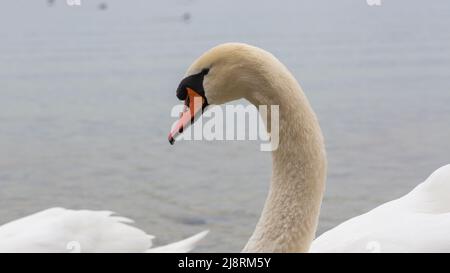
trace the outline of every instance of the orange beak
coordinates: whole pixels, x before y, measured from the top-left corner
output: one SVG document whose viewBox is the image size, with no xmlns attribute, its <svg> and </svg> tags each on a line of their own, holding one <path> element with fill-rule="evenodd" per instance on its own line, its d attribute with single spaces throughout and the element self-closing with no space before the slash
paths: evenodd
<svg viewBox="0 0 450 273">
<path fill-rule="evenodd" d="M 177 136 L 182 133 L 184 129 L 188 128 L 192 123 L 194 123 L 197 118 L 201 116 L 206 101 L 203 97 L 191 88 L 187 88 L 187 97 L 186 97 L 184 110 L 183 110 L 177 123 L 173 129 L 169 134 L 168 138 L 169 142 L 173 145 Z"/>
</svg>

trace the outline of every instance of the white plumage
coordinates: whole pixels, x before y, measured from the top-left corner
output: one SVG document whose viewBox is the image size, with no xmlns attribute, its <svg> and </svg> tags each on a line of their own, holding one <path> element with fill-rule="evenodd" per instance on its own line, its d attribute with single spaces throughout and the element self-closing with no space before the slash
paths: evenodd
<svg viewBox="0 0 450 273">
<path fill-rule="evenodd" d="M 147 234 L 143 231 L 130 225 L 133 221 L 127 218 L 114 215 L 112 211 L 71 210 L 62 208 L 51 208 L 0 226 L 0 252 L 159 252 L 187 252 L 193 249 L 199 241 L 206 236 L 207 231 L 202 232 L 187 239 L 162 247 L 151 249 L 154 236 Z"/>
<path fill-rule="evenodd" d="M 384 204 L 367 213 L 351 219 L 343 223 L 320 236 L 312 244 L 310 252 L 450 252 L 450 164 L 435 171 L 425 182 L 420 184 L 408 194 L 396 200 Z"/>
</svg>

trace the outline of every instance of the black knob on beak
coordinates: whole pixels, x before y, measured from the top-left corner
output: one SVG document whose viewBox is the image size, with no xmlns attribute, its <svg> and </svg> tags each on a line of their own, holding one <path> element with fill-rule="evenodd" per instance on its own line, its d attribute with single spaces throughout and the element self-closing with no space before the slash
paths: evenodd
<svg viewBox="0 0 450 273">
<path fill-rule="evenodd" d="M 182 84 L 180 84 L 176 92 L 176 95 L 178 99 L 184 101 L 182 100 L 186 100 L 187 95 L 187 91 L 185 86 Z"/>
</svg>

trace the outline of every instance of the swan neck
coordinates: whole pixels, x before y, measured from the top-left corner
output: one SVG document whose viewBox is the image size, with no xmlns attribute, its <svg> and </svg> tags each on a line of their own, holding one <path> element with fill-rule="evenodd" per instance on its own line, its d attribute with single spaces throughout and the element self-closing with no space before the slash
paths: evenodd
<svg viewBox="0 0 450 273">
<path fill-rule="evenodd" d="M 315 235 L 325 182 L 326 170 L 326 158 L 322 134 L 315 114 L 311 108 L 307 99 L 297 82 L 287 70 L 282 70 L 275 83 L 272 76 L 266 83 L 262 80 L 257 94 L 251 95 L 247 98 L 250 102 L 256 105 L 279 105 L 279 141 L 278 148 L 272 152 L 272 177 L 269 192 L 262 213 L 255 230 L 244 249 L 243 252 L 307 252 Z"/>
</svg>

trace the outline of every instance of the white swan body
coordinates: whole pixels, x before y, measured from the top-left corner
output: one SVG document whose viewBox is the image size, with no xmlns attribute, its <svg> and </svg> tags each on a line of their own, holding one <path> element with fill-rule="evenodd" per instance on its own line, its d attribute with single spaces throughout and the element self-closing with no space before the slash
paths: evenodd
<svg viewBox="0 0 450 273">
<path fill-rule="evenodd" d="M 184 130 L 178 130 L 184 122 L 193 119 L 197 110 L 191 104 L 195 97 L 201 96 L 203 104 L 220 104 L 243 98 L 255 105 L 279 105 L 279 148 L 272 152 L 272 179 L 269 192 L 260 218 L 253 234 L 244 248 L 243 252 L 307 252 L 315 236 L 326 176 L 326 157 L 321 130 L 316 117 L 307 99 L 298 83 L 285 66 L 269 53 L 261 49 L 241 43 L 230 43 L 220 45 L 206 52 L 191 65 L 177 91 L 178 98 L 184 100 L 191 110 L 184 112 L 177 127 L 168 136 L 172 144 L 175 136 Z M 450 217 L 449 210 L 450 182 L 449 167 L 445 167 L 433 175 L 429 180 L 401 199 L 383 205 L 371 212 L 348 221 L 320 237 L 314 242 L 312 250 L 317 251 L 450 251 Z M 267 129 L 270 136 L 271 128 L 267 123 Z"/>
<path fill-rule="evenodd" d="M 107 211 L 75 210 L 60 208 L 51 208 L 0 226 L 0 252 L 123 252 L 187 252 L 193 249 L 200 240 L 206 236 L 207 230 L 177 243 L 152 249 L 152 241 L 154 237 L 135 227 L 128 225 L 134 222 L 127 218 L 113 215 L 113 212 Z"/>
<path fill-rule="evenodd" d="M 321 235 L 312 244 L 310 252 L 450 252 L 450 164 L 437 170 L 424 182 L 420 184 L 408 194 L 396 200 L 384 204 L 367 213 L 351 219 L 328 231 Z"/>
</svg>

